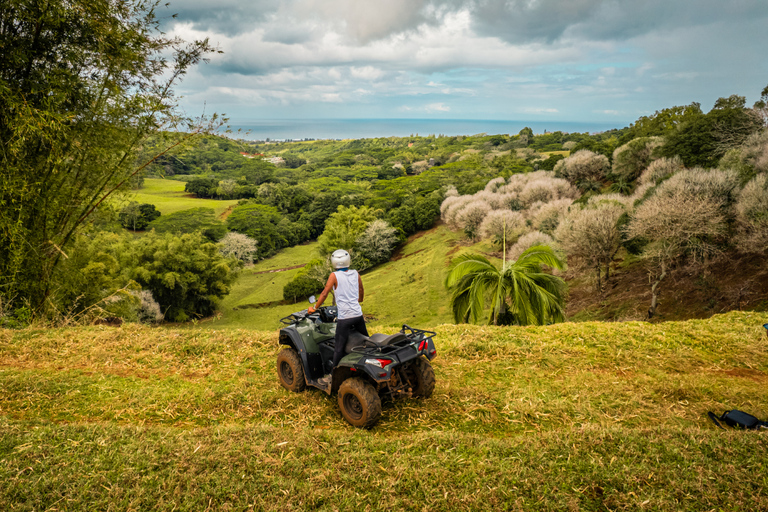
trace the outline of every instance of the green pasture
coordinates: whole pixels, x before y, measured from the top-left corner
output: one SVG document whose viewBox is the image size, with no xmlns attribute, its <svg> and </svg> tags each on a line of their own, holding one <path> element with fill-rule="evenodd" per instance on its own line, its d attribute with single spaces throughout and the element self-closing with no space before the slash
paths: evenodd
<svg viewBox="0 0 768 512">
<path fill-rule="evenodd" d="M 0 330 L 0 510 L 212 510 L 318 511 L 626 510 L 685 511 L 768 510 L 768 446 L 763 433 L 716 429 L 705 414 L 738 408 L 768 419 L 768 340 L 757 313 L 734 312 L 704 320 L 662 323 L 566 323 L 543 327 L 506 327 L 429 324 L 437 332 L 436 389 L 431 399 L 384 403 L 381 422 L 370 431 L 358 430 L 342 421 L 335 398 L 313 389 L 295 395 L 278 386 L 276 377 L 277 331 L 218 328 L 159 329 L 133 325 L 50 329 Z"/>
<path fill-rule="evenodd" d="M 167 214 L 192 208 L 203 207 L 214 209 L 216 216 L 220 216 L 229 208 L 237 204 L 237 200 L 200 199 L 184 191 L 185 182 L 166 179 L 146 178 L 143 187 L 127 196 L 127 200 L 145 203 L 154 204 L 161 214 Z"/>
<path fill-rule="evenodd" d="M 442 284 L 451 258 L 471 249 L 486 254 L 494 250 L 486 241 L 470 246 L 463 238 L 463 234 L 450 231 L 445 225 L 440 225 L 413 238 L 396 253 L 393 260 L 367 271 L 362 275 L 365 291 L 363 310 L 373 323 L 390 326 L 399 326 L 405 323 L 416 326 L 450 322 L 449 295 Z M 286 249 L 274 256 L 244 270 L 232 288 L 231 294 L 223 299 L 219 307 L 220 313 L 214 320 L 205 320 L 205 325 L 270 330 L 280 328 L 279 319 L 293 312 L 307 307 L 306 303 L 242 309 L 242 306 L 281 300 L 283 287 L 296 276 L 298 269 L 264 274 L 259 272 L 301 265 L 318 256 L 315 243 Z"/>
</svg>

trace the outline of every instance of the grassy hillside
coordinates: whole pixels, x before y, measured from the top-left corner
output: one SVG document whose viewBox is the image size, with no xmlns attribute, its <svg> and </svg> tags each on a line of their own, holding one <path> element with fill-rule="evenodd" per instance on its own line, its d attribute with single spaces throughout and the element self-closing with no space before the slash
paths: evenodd
<svg viewBox="0 0 768 512">
<path fill-rule="evenodd" d="M 446 270 L 451 258 L 463 251 L 474 250 L 486 253 L 493 250 L 487 242 L 470 246 L 463 242 L 459 233 L 452 232 L 442 224 L 432 229 L 415 235 L 394 255 L 392 260 L 363 274 L 365 297 L 363 308 L 368 321 L 382 325 L 398 326 L 404 323 L 415 326 L 434 325 L 451 321 L 448 305 L 449 295 L 443 286 Z M 221 315 L 217 319 L 206 321 L 206 325 L 218 327 L 235 327 L 268 330 L 280 328 L 279 319 L 295 311 L 305 308 L 307 303 L 272 305 L 265 307 L 253 307 L 259 304 L 282 300 L 283 286 L 296 276 L 298 268 L 275 273 L 269 271 L 302 265 L 317 257 L 316 243 L 288 248 L 277 255 L 244 270 L 229 295 L 220 304 Z"/>
<path fill-rule="evenodd" d="M 0 509 L 5 510 L 605 510 L 763 510 L 768 509 L 767 446 L 761 433 L 718 430 L 706 419 L 705 412 L 739 408 L 768 419 L 768 342 L 758 314 L 735 312 L 705 320 L 664 323 L 582 323 L 533 328 L 508 328 L 438 325 L 437 387 L 433 398 L 385 404 L 381 423 L 370 431 L 355 430 L 342 421 L 334 398 L 314 390 L 292 395 L 278 386 L 274 372 L 278 333 L 231 329 L 153 329 L 135 326 L 0 331 Z"/>
<path fill-rule="evenodd" d="M 192 208 L 203 207 L 214 209 L 217 216 L 221 215 L 232 206 L 237 204 L 238 200 L 226 200 L 200 199 L 184 191 L 185 182 L 165 179 L 145 178 L 143 187 L 129 198 L 135 202 L 154 204 L 161 214 L 167 214 Z"/>
</svg>

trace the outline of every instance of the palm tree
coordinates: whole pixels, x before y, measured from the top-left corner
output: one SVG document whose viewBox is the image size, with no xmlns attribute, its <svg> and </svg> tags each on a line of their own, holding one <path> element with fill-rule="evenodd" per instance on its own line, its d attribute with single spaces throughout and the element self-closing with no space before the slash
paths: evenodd
<svg viewBox="0 0 768 512">
<path fill-rule="evenodd" d="M 563 269 L 563 263 L 549 246 L 539 245 L 528 249 L 515 261 L 503 262 L 501 270 L 483 256 L 470 254 L 460 256 L 453 260 L 444 285 L 452 291 L 451 306 L 455 322 L 479 323 L 484 313 L 486 299 L 490 298 L 490 315 L 487 323 L 495 325 L 541 325 L 564 320 L 563 302 L 566 285 L 560 277 L 543 272 L 543 266 L 559 269 Z"/>
</svg>

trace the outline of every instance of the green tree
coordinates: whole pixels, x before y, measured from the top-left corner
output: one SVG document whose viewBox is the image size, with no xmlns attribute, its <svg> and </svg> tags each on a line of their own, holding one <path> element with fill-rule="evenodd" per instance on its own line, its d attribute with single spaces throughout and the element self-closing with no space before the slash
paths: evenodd
<svg viewBox="0 0 768 512">
<path fill-rule="evenodd" d="M 235 280 L 239 266 L 238 260 L 221 256 L 217 245 L 204 238 L 202 234 L 196 233 L 180 235 L 148 233 L 134 241 L 120 256 L 124 275 L 140 284 L 142 288 L 150 290 L 165 314 L 165 318 L 171 321 L 185 321 L 191 318 L 205 317 L 213 314 L 217 301 L 229 293 L 231 285 Z"/>
<path fill-rule="evenodd" d="M 184 123 L 176 111 L 173 87 L 186 72 L 212 49 L 205 40 L 186 45 L 182 41 L 165 37 L 159 29 L 158 2 L 137 0 L 4 0 L 0 13 L 0 150 L 0 283 L 0 292 L 8 302 L 24 303 L 29 301 L 38 312 L 46 306 L 53 277 L 70 244 L 109 196 L 128 189 L 132 178 L 140 174 L 143 166 L 134 164 L 136 151 L 146 136 L 162 126 L 181 127 Z"/>
<path fill-rule="evenodd" d="M 357 247 L 357 241 L 362 236 L 369 224 L 377 218 L 376 211 L 368 207 L 339 206 L 336 213 L 333 213 L 325 223 L 325 230 L 318 240 L 322 254 L 327 255 L 338 249 L 343 248 L 353 253 Z"/>
<path fill-rule="evenodd" d="M 180 211 L 165 215 L 155 220 L 148 224 L 147 228 L 152 229 L 159 233 L 185 234 L 197 232 L 201 232 L 208 239 L 213 242 L 217 242 L 223 238 L 227 232 L 226 226 L 220 221 L 216 219 L 214 210 L 210 208 L 199 207 Z"/>
<path fill-rule="evenodd" d="M 120 223 L 123 227 L 134 231 L 143 230 L 147 227 L 149 223 L 161 216 L 160 212 L 156 209 L 155 205 L 146 203 L 142 204 L 132 201 L 120 211 L 118 218 Z"/>
<path fill-rule="evenodd" d="M 534 246 L 523 252 L 519 259 L 503 263 L 500 269 L 482 256 L 473 254 L 462 255 L 453 260 L 444 284 L 452 293 L 450 305 L 455 322 L 465 322 L 478 323 L 484 315 L 486 300 L 490 298 L 490 312 L 487 323 L 495 325 L 541 325 L 564 320 L 564 296 L 566 285 L 561 278 L 543 271 L 544 266 L 559 269 L 563 269 L 563 263 L 549 246 Z"/>
<path fill-rule="evenodd" d="M 251 203 L 245 203 L 236 207 L 226 220 L 226 224 L 229 229 L 246 235 L 258 242 L 258 248 L 255 260 L 267 257 L 273 254 L 278 250 L 289 245 L 290 223 L 281 225 L 283 218 L 275 207 Z"/>
</svg>

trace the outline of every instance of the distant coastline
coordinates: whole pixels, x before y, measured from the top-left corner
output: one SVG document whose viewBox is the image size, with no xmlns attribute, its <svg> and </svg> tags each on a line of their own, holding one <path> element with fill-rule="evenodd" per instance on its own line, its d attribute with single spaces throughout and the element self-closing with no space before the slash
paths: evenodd
<svg viewBox="0 0 768 512">
<path fill-rule="evenodd" d="M 627 126 L 621 123 L 598 123 L 555 121 L 510 121 L 488 120 L 432 119 L 283 119 L 281 120 L 235 120 L 229 123 L 232 130 L 230 137 L 251 140 L 276 140 L 333 139 L 349 139 L 372 138 L 396 136 L 403 137 L 417 134 L 421 136 L 438 135 L 454 136 L 459 135 L 474 135 L 479 133 L 496 134 L 516 134 L 525 127 L 529 127 L 537 134 L 554 131 L 594 133 Z"/>
</svg>

